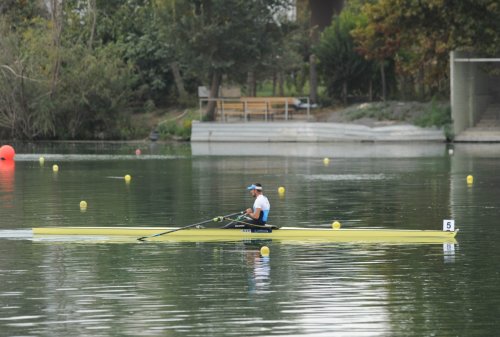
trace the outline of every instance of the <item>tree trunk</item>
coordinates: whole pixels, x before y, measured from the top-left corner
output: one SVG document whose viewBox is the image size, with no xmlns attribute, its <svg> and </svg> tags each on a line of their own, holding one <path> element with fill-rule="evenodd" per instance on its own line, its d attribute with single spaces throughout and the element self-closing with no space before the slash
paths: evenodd
<svg viewBox="0 0 500 337">
<path fill-rule="evenodd" d="M 382 100 L 385 101 L 386 101 L 387 96 L 386 79 L 384 63 L 382 60 L 380 63 L 380 70 L 382 86 Z"/>
<path fill-rule="evenodd" d="M 276 96 L 277 79 L 277 74 L 274 70 L 273 74 L 272 83 L 272 96 Z"/>
<path fill-rule="evenodd" d="M 285 95 L 284 90 L 284 74 L 281 70 L 278 74 L 278 95 L 282 97 L 286 96 Z"/>
<path fill-rule="evenodd" d="M 183 79 L 180 72 L 180 68 L 178 62 L 171 62 L 170 65 L 171 70 L 174 77 L 174 81 L 176 86 L 179 97 L 179 101 L 182 103 L 186 103 L 187 99 L 187 93 L 184 86 Z"/>
<path fill-rule="evenodd" d="M 312 53 L 309 58 L 310 76 L 310 91 L 309 96 L 310 100 L 310 104 L 317 103 L 317 90 L 318 82 L 316 64 L 316 56 Z"/>
<path fill-rule="evenodd" d="M 418 80 L 419 92 L 418 94 L 419 100 L 424 100 L 425 96 L 425 88 L 424 77 L 425 77 L 423 65 L 422 64 L 419 68 L 418 75 Z"/>
<path fill-rule="evenodd" d="M 373 102 L 373 82 L 370 78 L 369 85 L 369 101 L 372 102 Z"/>
<path fill-rule="evenodd" d="M 408 88 L 411 88 L 411 84 L 407 76 L 401 76 L 401 85 L 402 99 L 405 101 L 412 97 L 410 89 Z"/>
<path fill-rule="evenodd" d="M 218 98 L 218 90 L 221 83 L 222 77 L 216 70 L 212 75 L 212 84 L 211 82 L 209 101 L 207 105 L 206 115 L 208 120 L 212 121 L 215 120 L 215 113 L 216 103 L 215 99 Z"/>
<path fill-rule="evenodd" d="M 347 81 L 345 80 L 342 85 L 342 100 L 344 105 L 347 105 L 347 92 L 348 90 Z"/>
<path fill-rule="evenodd" d="M 88 3 L 88 7 L 90 15 L 92 20 L 90 30 L 90 35 L 88 43 L 88 47 L 91 51 L 93 48 L 93 42 L 95 33 L 97 17 L 97 9 L 96 0 L 89 0 Z"/>
<path fill-rule="evenodd" d="M 60 51 L 62 28 L 62 18 L 63 12 L 64 0 L 52 0 L 51 19 L 53 23 L 53 43 L 56 51 L 55 56 L 52 73 L 51 87 L 50 94 L 51 96 L 55 93 L 60 70 Z"/>
<path fill-rule="evenodd" d="M 301 69 L 296 73 L 297 81 L 297 85 L 296 85 L 299 96 L 304 96 L 304 87 L 306 82 L 307 76 L 307 72 L 305 69 Z"/>
<path fill-rule="evenodd" d="M 256 83 L 255 72 L 253 71 L 249 71 L 247 74 L 247 96 L 251 97 L 255 97 L 256 95 Z"/>
</svg>

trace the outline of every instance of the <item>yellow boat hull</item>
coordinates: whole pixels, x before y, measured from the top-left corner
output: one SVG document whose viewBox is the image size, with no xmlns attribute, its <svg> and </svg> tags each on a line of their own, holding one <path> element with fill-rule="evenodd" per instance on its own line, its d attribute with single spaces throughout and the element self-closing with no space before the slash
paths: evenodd
<svg viewBox="0 0 500 337">
<path fill-rule="evenodd" d="M 458 231 L 451 232 L 431 230 L 401 230 L 379 229 L 319 229 L 288 227 L 283 228 L 269 232 L 252 231 L 247 229 L 187 229 L 175 231 L 164 235 L 148 238 L 147 241 L 231 241 L 265 239 L 304 241 L 359 242 L 431 243 L 456 243 L 455 237 Z M 156 234 L 177 229 L 173 227 L 43 227 L 33 229 L 33 234 L 38 236 L 43 235 L 76 236 L 99 236 L 128 238 L 132 237 L 137 238 Z"/>
</svg>

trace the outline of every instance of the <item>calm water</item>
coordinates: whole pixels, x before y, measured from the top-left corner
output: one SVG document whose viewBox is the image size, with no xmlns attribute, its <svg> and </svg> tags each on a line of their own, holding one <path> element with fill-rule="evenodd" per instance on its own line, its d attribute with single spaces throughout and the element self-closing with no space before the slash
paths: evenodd
<svg viewBox="0 0 500 337">
<path fill-rule="evenodd" d="M 498 336 L 500 314 L 500 145 L 455 145 L 453 156 L 445 144 L 376 145 L 348 144 L 195 144 L 191 145 L 49 144 L 18 144 L 15 166 L 0 161 L 0 336 L 9 336 L 321 336 Z M 108 243 L 96 240 L 42 239 L 31 236 L 31 227 L 60 225 L 127 226 L 185 225 L 250 207 L 252 200 L 244 187 L 253 182 L 262 182 L 272 203 L 271 222 L 279 226 L 328 227 L 333 220 L 340 220 L 345 228 L 367 228 L 441 229 L 443 219 L 454 219 L 460 230 L 455 247 L 438 244 L 289 243 L 285 242 Z M 264 243 L 271 248 L 270 258 L 259 257 L 259 249 Z M 86 213 L 79 210 L 81 199 L 89 203 Z M 466 175 L 474 175 L 474 185 L 466 186 Z M 278 197 L 278 186 L 286 187 L 285 198 Z M 123 182 L 125 173 L 133 176 L 130 185 Z M 52 173 L 52 164 L 59 164 L 59 173 Z M 323 157 L 330 157 L 330 165 L 323 165 Z M 136 147 L 142 148 L 141 157 L 134 154 Z M 42 155 L 46 158 L 42 167 L 37 160 Z"/>
</svg>

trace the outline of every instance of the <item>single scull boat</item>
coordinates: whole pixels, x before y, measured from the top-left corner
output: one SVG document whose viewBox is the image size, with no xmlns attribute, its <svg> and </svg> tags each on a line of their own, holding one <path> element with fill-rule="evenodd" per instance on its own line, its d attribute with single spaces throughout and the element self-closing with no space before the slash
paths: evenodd
<svg viewBox="0 0 500 337">
<path fill-rule="evenodd" d="M 196 228 L 174 231 L 177 227 L 41 227 L 33 229 L 33 234 L 37 236 L 57 235 L 62 236 L 92 236 L 123 237 L 121 238 L 150 236 L 156 233 L 173 230 L 170 234 L 149 238 L 148 241 L 229 241 L 263 239 L 306 241 L 355 242 L 381 242 L 436 243 L 455 243 L 455 237 L 459 231 L 420 230 L 374 229 L 340 229 L 284 227 L 277 229 L 224 229 Z"/>
</svg>

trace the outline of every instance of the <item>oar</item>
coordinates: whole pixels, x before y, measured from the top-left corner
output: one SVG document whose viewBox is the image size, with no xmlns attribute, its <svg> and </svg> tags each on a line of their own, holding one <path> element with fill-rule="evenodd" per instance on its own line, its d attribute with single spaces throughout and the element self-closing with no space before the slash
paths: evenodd
<svg viewBox="0 0 500 337">
<path fill-rule="evenodd" d="M 220 216 L 207 220 L 197 223 L 182 227 L 171 230 L 166 231 L 151 235 L 138 238 L 137 240 L 141 241 L 145 241 L 146 239 L 155 237 L 167 234 L 181 230 L 193 227 L 212 222 L 219 222 L 224 220 L 224 218 L 236 215 L 242 214 L 242 212 L 239 212 L 235 213 L 223 216 Z"/>
</svg>

